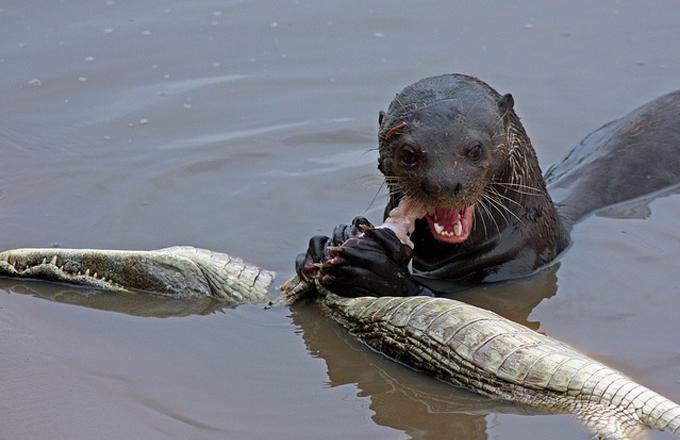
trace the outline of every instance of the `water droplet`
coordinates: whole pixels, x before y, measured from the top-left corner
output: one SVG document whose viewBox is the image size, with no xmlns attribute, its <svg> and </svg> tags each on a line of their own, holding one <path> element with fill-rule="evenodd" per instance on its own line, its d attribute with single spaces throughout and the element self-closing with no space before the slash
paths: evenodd
<svg viewBox="0 0 680 440">
<path fill-rule="evenodd" d="M 526 23 L 525 25 L 524 23 L 524 28 L 529 29 L 533 28 L 535 26 L 531 23 Z"/>
<path fill-rule="evenodd" d="M 131 122 L 129 123 L 128 124 L 129 127 L 134 127 L 135 124 Z"/>
<path fill-rule="evenodd" d="M 148 119 L 140 119 L 139 122 L 140 125 L 145 125 L 149 123 Z"/>
<path fill-rule="evenodd" d="M 106 6 L 113 6 L 115 3 L 116 2 L 112 0 L 108 0 L 105 2 Z"/>
<path fill-rule="evenodd" d="M 275 22 L 271 22 L 270 26 L 272 27 L 270 28 L 277 28 L 278 26 L 278 22 L 274 21 Z"/>
<path fill-rule="evenodd" d="M 384 38 L 385 36 L 385 34 L 381 32 L 374 32 L 374 36 L 377 38 Z"/>
<path fill-rule="evenodd" d="M 183 107 L 186 109 L 191 109 L 193 107 L 192 104 L 185 103 L 184 105 L 183 103 Z"/>
<path fill-rule="evenodd" d="M 221 66 L 221 63 L 217 62 L 213 63 L 212 62 L 212 67 L 217 68 Z"/>
<path fill-rule="evenodd" d="M 222 16 L 222 11 L 214 11 L 212 14 L 213 16 L 218 17 Z"/>
<path fill-rule="evenodd" d="M 149 30 L 145 30 L 141 33 L 146 36 L 149 36 L 153 33 Z"/>
<path fill-rule="evenodd" d="M 89 62 L 94 61 L 94 57 L 92 56 L 88 56 L 84 58 L 84 61 Z"/>
<path fill-rule="evenodd" d="M 107 141 L 112 139 L 112 137 L 108 135 L 105 135 L 104 138 L 104 140 L 108 140 Z"/>
<path fill-rule="evenodd" d="M 111 28 L 104 28 L 103 31 L 108 34 L 108 33 L 112 33 L 113 31 L 113 29 Z"/>
<path fill-rule="evenodd" d="M 78 81 L 81 82 L 87 82 L 88 80 L 88 78 L 83 76 L 79 76 L 81 77 L 78 77 Z"/>
<path fill-rule="evenodd" d="M 209 23 L 213 26 L 217 26 L 219 23 L 218 21 L 214 20 Z"/>
<path fill-rule="evenodd" d="M 158 69 L 159 66 L 156 64 L 154 64 L 150 67 L 153 69 Z"/>
<path fill-rule="evenodd" d="M 20 48 L 24 48 L 26 45 L 27 44 L 23 42 L 19 42 L 18 44 L 17 42 L 17 47 Z"/>
<path fill-rule="evenodd" d="M 164 74 L 163 77 L 164 79 L 168 79 L 170 78 L 170 74 Z"/>
<path fill-rule="evenodd" d="M 36 78 L 34 78 L 28 81 L 29 86 L 30 85 L 36 87 L 40 87 L 42 84 L 40 80 Z"/>
</svg>

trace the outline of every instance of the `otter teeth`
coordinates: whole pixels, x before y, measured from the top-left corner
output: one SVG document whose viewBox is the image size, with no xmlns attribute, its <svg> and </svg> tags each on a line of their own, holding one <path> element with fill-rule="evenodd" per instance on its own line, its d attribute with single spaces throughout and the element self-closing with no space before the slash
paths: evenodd
<svg viewBox="0 0 680 440">
<path fill-rule="evenodd" d="M 445 229 L 442 225 L 436 222 L 434 224 L 434 228 L 436 233 L 443 236 L 450 237 L 457 236 L 461 236 L 463 231 L 462 223 L 459 221 L 454 225 L 453 232 L 447 231 Z"/>
</svg>

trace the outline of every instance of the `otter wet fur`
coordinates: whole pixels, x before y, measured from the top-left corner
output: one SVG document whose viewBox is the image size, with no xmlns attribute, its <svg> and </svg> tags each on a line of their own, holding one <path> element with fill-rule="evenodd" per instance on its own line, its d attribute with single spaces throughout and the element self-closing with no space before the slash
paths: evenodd
<svg viewBox="0 0 680 440">
<path fill-rule="evenodd" d="M 618 120 L 609 123 L 587 136 L 560 164 L 551 168 L 544 179 L 531 141 L 514 109 L 514 98 L 509 94 L 502 95 L 483 81 L 469 75 L 447 74 L 423 79 L 403 89 L 379 117 L 379 149 L 378 168 L 384 176 L 391 197 L 385 209 L 385 218 L 404 196 L 425 206 L 428 214 L 417 221 L 412 235 L 413 249 L 399 245 L 398 238 L 388 233 L 368 235 L 357 241 L 357 225 L 370 226 L 367 220 L 358 217 L 351 226 L 337 225 L 332 237 L 317 236 L 312 238 L 307 252 L 297 257 L 296 272 L 306 280 L 318 279 L 329 289 L 340 289 L 350 297 L 370 291 L 374 295 L 395 295 L 393 285 L 398 277 L 406 287 L 396 293 L 405 295 L 434 294 L 425 284 L 427 279 L 452 280 L 456 283 L 495 282 L 529 275 L 550 263 L 568 246 L 571 229 L 576 222 L 597 209 L 657 192 L 680 182 L 680 91 L 660 97 Z M 413 276 L 406 276 L 404 261 L 412 261 Z M 559 196 L 554 203 L 551 194 Z"/>
</svg>

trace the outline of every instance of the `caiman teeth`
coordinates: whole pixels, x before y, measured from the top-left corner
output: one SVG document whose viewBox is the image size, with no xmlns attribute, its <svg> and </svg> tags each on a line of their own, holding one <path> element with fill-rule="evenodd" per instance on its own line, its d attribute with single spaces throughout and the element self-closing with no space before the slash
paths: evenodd
<svg viewBox="0 0 680 440">
<path fill-rule="evenodd" d="M 444 226 L 443 226 L 440 224 L 435 222 L 434 224 L 434 228 L 435 230 L 438 234 L 442 234 L 444 231 Z"/>
<path fill-rule="evenodd" d="M 56 266 L 57 264 L 57 257 L 56 255 L 51 259 L 50 264 L 51 264 Z"/>
<path fill-rule="evenodd" d="M 86 269 L 85 276 L 90 276 L 90 270 L 88 269 Z"/>
<path fill-rule="evenodd" d="M 46 257 L 44 258 L 43 259 L 41 264 L 43 264 L 43 265 L 47 263 Z"/>
</svg>

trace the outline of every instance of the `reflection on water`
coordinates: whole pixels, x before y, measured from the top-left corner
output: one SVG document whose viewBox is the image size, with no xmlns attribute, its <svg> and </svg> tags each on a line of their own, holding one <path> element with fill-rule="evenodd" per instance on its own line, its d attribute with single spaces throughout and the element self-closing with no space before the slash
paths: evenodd
<svg viewBox="0 0 680 440">
<path fill-rule="evenodd" d="M 557 291 L 557 272 L 560 266 L 559 261 L 527 278 L 483 285 L 446 294 L 443 296 L 466 302 L 495 312 L 504 317 L 538 331 L 540 326 L 540 322 L 528 319 L 532 312 L 543 300 L 553 297 Z M 439 288 L 438 292 L 447 292 L 446 286 L 432 283 L 435 288 Z"/>
<path fill-rule="evenodd" d="M 234 307 L 209 298 L 192 300 L 179 300 L 163 296 L 144 293 L 115 293 L 93 289 L 76 287 L 32 281 L 17 282 L 16 280 L 0 279 L 0 290 L 5 290 L 10 293 L 29 295 L 39 298 L 60 303 L 127 314 L 132 316 L 165 318 L 170 317 L 182 317 L 192 315 L 207 315 Z"/>
</svg>

